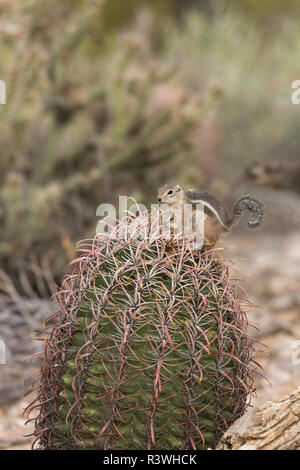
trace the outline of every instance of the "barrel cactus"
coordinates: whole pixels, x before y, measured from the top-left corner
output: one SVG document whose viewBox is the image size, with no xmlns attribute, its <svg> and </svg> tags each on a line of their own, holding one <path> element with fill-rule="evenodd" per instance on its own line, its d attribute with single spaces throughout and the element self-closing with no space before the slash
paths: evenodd
<svg viewBox="0 0 300 470">
<path fill-rule="evenodd" d="M 214 250 L 203 252 L 191 249 L 184 238 L 173 240 L 172 244 L 158 236 L 144 238 L 120 236 L 118 227 L 107 235 L 80 243 L 81 256 L 76 260 L 73 274 L 66 276 L 56 297 L 60 305 L 46 339 L 39 376 L 35 385 L 36 398 L 29 408 L 29 412 L 35 410 L 35 446 L 44 449 L 196 449 L 215 448 L 224 431 L 246 411 L 253 388 L 253 342 L 247 333 L 248 323 L 246 315 L 249 302 L 240 296 L 240 281 L 232 278 L 231 269 L 232 262 L 216 256 Z"/>
</svg>

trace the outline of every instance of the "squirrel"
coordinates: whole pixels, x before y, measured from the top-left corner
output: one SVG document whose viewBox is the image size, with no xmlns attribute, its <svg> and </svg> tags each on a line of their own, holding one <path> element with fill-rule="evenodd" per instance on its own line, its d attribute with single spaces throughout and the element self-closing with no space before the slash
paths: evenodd
<svg viewBox="0 0 300 470">
<path fill-rule="evenodd" d="M 264 212 L 264 205 L 254 197 L 249 195 L 244 195 L 235 202 L 233 215 L 230 219 L 222 202 L 213 195 L 207 192 L 201 192 L 190 190 L 186 192 L 178 184 L 174 185 L 170 185 L 166 184 L 158 190 L 157 201 L 162 204 L 182 206 L 182 211 L 185 204 L 192 204 L 193 213 L 196 209 L 197 204 L 201 203 L 204 208 L 204 247 L 212 248 L 222 236 L 229 232 L 239 221 L 246 210 L 250 213 L 248 224 L 248 228 L 259 228 L 262 224 Z"/>
</svg>

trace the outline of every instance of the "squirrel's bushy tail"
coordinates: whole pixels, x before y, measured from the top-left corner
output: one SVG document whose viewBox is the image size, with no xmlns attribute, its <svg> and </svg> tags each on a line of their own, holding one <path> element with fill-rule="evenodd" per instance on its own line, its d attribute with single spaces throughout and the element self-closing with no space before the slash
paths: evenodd
<svg viewBox="0 0 300 470">
<path fill-rule="evenodd" d="M 263 204 L 254 197 L 249 195 L 244 195 L 235 202 L 234 207 L 234 214 L 228 225 L 228 229 L 236 225 L 246 210 L 249 212 L 248 227 L 251 228 L 258 228 L 262 225 L 264 213 L 264 208 Z"/>
</svg>

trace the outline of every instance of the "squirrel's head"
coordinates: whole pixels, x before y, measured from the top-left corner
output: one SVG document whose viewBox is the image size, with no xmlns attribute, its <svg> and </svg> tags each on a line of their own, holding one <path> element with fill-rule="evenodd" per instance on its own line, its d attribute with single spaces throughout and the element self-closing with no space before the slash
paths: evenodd
<svg viewBox="0 0 300 470">
<path fill-rule="evenodd" d="M 185 193 L 181 186 L 177 184 L 178 185 L 167 185 L 167 184 L 160 188 L 159 188 L 157 196 L 157 200 L 159 203 L 171 205 L 176 204 L 181 204 L 184 200 Z"/>
</svg>

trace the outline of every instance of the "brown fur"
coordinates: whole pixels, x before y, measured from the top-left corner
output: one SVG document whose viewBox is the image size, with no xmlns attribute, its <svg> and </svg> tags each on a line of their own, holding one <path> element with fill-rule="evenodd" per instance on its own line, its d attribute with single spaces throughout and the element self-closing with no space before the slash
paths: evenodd
<svg viewBox="0 0 300 470">
<path fill-rule="evenodd" d="M 157 199 L 159 203 L 170 205 L 175 205 L 182 206 L 182 211 L 184 211 L 184 204 L 192 204 L 194 215 L 197 208 L 197 203 L 203 204 L 204 212 L 204 248 L 211 248 L 216 244 L 220 237 L 224 236 L 234 225 L 236 225 L 246 210 L 250 211 L 250 217 L 247 224 L 252 228 L 260 226 L 263 218 L 263 205 L 253 197 L 246 195 L 237 200 L 234 206 L 234 213 L 233 218 L 229 219 L 224 205 L 214 196 L 206 192 L 190 191 L 186 192 L 178 185 L 166 185 L 158 189 Z"/>
</svg>

